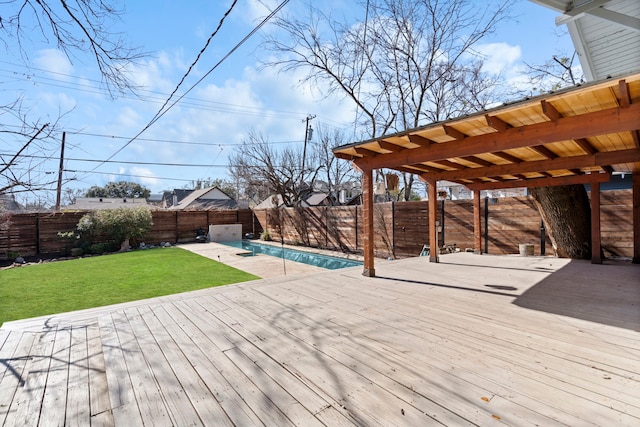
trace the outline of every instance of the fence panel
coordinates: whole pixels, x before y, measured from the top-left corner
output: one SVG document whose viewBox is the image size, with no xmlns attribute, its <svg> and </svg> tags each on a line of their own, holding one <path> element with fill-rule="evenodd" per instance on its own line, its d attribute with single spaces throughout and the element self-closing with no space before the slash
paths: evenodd
<svg viewBox="0 0 640 427">
<path fill-rule="evenodd" d="M 40 254 L 58 254 L 68 252 L 73 243 L 59 236 L 59 232 L 74 231 L 80 219 L 88 211 L 75 211 L 71 212 L 12 214 L 7 226 L 0 229 L 0 259 L 5 259 L 10 255 L 34 256 Z M 255 220 L 252 211 L 248 209 L 242 210 L 208 211 L 152 211 L 153 219 L 153 224 L 150 231 L 138 241 L 150 244 L 158 244 L 162 242 L 184 242 L 195 241 L 196 230 L 199 226 L 208 229 L 208 224 L 230 224 L 241 223 L 243 227 L 243 232 L 251 232 L 256 229 L 261 230 L 259 221 Z"/>
<path fill-rule="evenodd" d="M 257 238 L 263 230 L 269 230 L 274 240 L 282 238 L 287 242 L 357 253 L 363 249 L 363 208 L 359 206 L 337 207 L 293 208 L 261 210 L 195 211 L 153 211 L 153 225 L 149 233 L 140 240 L 148 244 L 194 241 L 196 228 L 210 225 L 242 223 L 243 233 L 253 233 Z M 418 255 L 423 244 L 429 242 L 427 201 L 413 202 L 380 203 L 374 205 L 374 254 L 379 257 L 405 257 Z M 58 236 L 58 232 L 72 231 L 85 212 L 62 212 L 64 213 L 12 214 L 8 227 L 0 228 L 0 258 L 6 257 L 9 252 L 28 256 L 64 252 L 68 243 Z M 536 255 L 540 253 L 541 219 L 530 197 L 489 199 L 488 212 L 489 254 L 518 254 L 518 244 L 523 243 L 534 243 Z M 603 191 L 601 195 L 602 243 L 606 255 L 631 257 L 633 253 L 632 190 Z M 462 250 L 473 247 L 473 203 L 467 200 L 455 201 L 446 200 L 444 204 L 444 236 L 440 230 L 439 241 L 448 244 L 455 244 Z M 442 226 L 442 204 L 438 204 L 438 219 Z M 553 252 L 547 239 L 547 255 Z M 486 200 L 481 201 L 483 218 Z"/>
</svg>

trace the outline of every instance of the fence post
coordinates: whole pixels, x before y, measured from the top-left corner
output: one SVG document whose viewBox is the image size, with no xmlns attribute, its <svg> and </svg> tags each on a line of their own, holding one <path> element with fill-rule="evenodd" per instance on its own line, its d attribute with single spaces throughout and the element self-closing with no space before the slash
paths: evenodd
<svg viewBox="0 0 640 427">
<path fill-rule="evenodd" d="M 355 250 L 357 253 L 358 247 L 358 205 L 355 205 L 355 211 L 354 209 L 355 215 Z"/>
<path fill-rule="evenodd" d="M 444 198 L 441 202 L 441 246 L 444 247 L 445 245 L 445 200 Z"/>
<path fill-rule="evenodd" d="M 326 206 L 325 209 L 325 249 L 328 248 L 329 234 L 329 206 Z"/>
<path fill-rule="evenodd" d="M 396 258 L 395 257 L 396 247 L 396 243 L 395 222 L 395 201 L 391 201 L 392 205 L 391 204 L 392 209 L 392 213 L 391 217 L 392 223 L 392 257 Z"/>
<path fill-rule="evenodd" d="M 177 244 L 179 240 L 179 210 L 176 210 L 175 213 L 175 240 Z"/>
<path fill-rule="evenodd" d="M 40 213 L 36 213 L 36 255 L 39 255 L 41 250 L 40 243 L 41 240 L 40 235 L 41 231 L 40 224 Z"/>
<path fill-rule="evenodd" d="M 489 197 L 485 195 L 484 217 L 484 235 L 485 253 L 488 254 L 488 237 L 489 235 L 488 230 L 489 208 Z"/>
</svg>

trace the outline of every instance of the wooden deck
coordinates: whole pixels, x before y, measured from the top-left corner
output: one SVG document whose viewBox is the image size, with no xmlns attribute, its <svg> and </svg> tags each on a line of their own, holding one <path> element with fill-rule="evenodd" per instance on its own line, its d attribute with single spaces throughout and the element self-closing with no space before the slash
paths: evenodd
<svg viewBox="0 0 640 427">
<path fill-rule="evenodd" d="M 640 267 L 631 264 L 601 265 L 548 258 L 499 257 L 455 254 L 442 256 L 440 264 L 430 264 L 423 258 L 376 263 L 377 279 L 361 277 L 361 268 L 269 279 L 40 319 L 7 323 L 0 331 L 0 425 L 92 425 L 335 426 L 422 425 L 501 425 L 640 426 Z"/>
</svg>

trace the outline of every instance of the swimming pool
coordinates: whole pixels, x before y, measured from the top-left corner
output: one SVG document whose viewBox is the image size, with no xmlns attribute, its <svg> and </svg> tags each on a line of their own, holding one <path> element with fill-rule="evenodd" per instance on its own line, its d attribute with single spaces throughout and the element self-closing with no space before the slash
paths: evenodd
<svg viewBox="0 0 640 427">
<path fill-rule="evenodd" d="M 338 269 L 356 266 L 361 266 L 363 263 L 359 261 L 300 251 L 292 249 L 246 241 L 237 241 L 233 242 L 224 242 L 223 244 L 241 249 L 252 253 L 250 255 L 263 254 L 279 258 L 283 258 L 283 250 L 285 259 L 333 270 Z"/>
</svg>

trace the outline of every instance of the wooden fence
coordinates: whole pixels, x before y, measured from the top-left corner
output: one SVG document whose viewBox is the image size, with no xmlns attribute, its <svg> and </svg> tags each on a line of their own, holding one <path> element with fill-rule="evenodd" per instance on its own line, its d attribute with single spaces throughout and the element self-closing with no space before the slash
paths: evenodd
<svg viewBox="0 0 640 427">
<path fill-rule="evenodd" d="M 361 252 L 363 248 L 362 236 L 364 236 L 361 206 L 343 207 L 291 208 L 282 209 L 256 210 L 255 214 L 263 229 L 269 230 L 274 240 L 283 239 L 288 243 L 332 249 L 348 252 Z M 543 232 L 541 219 L 531 197 L 512 197 L 510 198 L 484 199 L 482 203 L 482 218 L 483 250 L 491 254 L 518 254 L 520 242 L 534 244 L 536 255 L 541 253 Z M 417 256 L 428 241 L 428 210 L 427 201 L 415 202 L 382 203 L 374 205 L 374 252 L 377 257 L 400 257 Z M 602 243 L 606 255 L 631 257 L 633 253 L 632 190 L 616 190 L 601 193 L 602 225 Z M 451 201 L 438 202 L 439 243 L 453 244 L 462 249 L 473 248 L 473 208 L 471 200 Z M 548 255 L 554 253 L 547 237 L 544 245 Z"/>
<path fill-rule="evenodd" d="M 363 222 L 361 206 L 343 207 L 294 208 L 261 210 L 195 211 L 153 211 L 153 228 L 142 240 L 150 244 L 164 242 L 186 242 L 195 240 L 195 229 L 209 225 L 242 223 L 244 232 L 259 235 L 262 230 L 269 230 L 274 240 L 283 239 L 288 243 L 339 250 L 345 252 L 361 252 L 363 248 Z M 489 254 L 505 254 L 518 253 L 519 243 L 533 243 L 536 255 L 541 253 L 541 219 L 530 197 L 514 197 L 512 198 L 486 199 L 482 201 L 482 216 L 483 250 L 488 249 Z M 399 202 L 374 204 L 375 254 L 379 257 L 401 257 L 418 256 L 423 245 L 429 241 L 427 202 Z M 66 243 L 56 233 L 74 230 L 78 221 L 86 212 L 52 213 L 12 215 L 9 229 L 0 230 L 0 257 L 6 256 L 7 252 L 19 253 L 25 256 L 62 252 Z M 633 253 L 632 190 L 605 191 L 601 194 L 602 224 L 602 244 L 607 256 L 613 255 L 631 257 Z M 439 241 L 448 244 L 456 244 L 460 249 L 473 248 L 473 209 L 471 200 L 438 202 Z M 546 253 L 551 255 L 553 251 L 547 238 Z"/>
<path fill-rule="evenodd" d="M 19 254 L 23 256 L 32 256 L 40 254 L 55 254 L 64 252 L 69 242 L 59 236 L 59 232 L 73 231 L 81 217 L 87 213 L 82 211 L 74 212 L 16 214 L 11 216 L 8 227 L 0 230 L 0 258 L 5 257 L 10 253 Z M 240 210 L 206 211 L 152 211 L 153 219 L 153 225 L 149 233 L 140 240 L 148 244 L 157 244 L 161 242 L 169 242 L 173 243 L 195 241 L 196 231 L 199 227 L 207 229 L 208 225 L 229 224 L 242 224 L 243 233 L 261 232 L 259 223 L 255 218 L 251 209 Z"/>
</svg>

